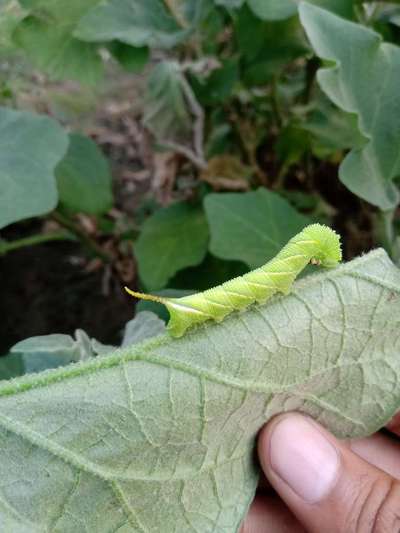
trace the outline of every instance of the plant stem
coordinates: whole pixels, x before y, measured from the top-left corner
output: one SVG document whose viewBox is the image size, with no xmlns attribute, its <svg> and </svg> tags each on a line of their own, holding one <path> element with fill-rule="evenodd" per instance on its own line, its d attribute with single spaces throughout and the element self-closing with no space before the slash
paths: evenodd
<svg viewBox="0 0 400 533">
<path fill-rule="evenodd" d="M 272 108 L 274 115 L 276 123 L 276 125 L 280 131 L 283 124 L 283 118 L 280 105 L 278 91 L 278 78 L 277 80 L 276 76 L 272 82 L 271 89 L 271 100 Z"/>
<path fill-rule="evenodd" d="M 315 57 L 311 57 L 307 62 L 305 75 L 306 79 L 305 88 L 302 97 L 303 104 L 307 104 L 310 102 L 313 91 L 316 74 L 320 65 L 320 60 Z"/>
<path fill-rule="evenodd" d="M 112 262 L 112 257 L 94 240 L 77 224 L 67 216 L 55 210 L 51 215 L 52 218 L 62 226 L 74 234 L 82 243 L 89 250 L 95 255 L 103 260 L 107 263 Z"/>
<path fill-rule="evenodd" d="M 394 254 L 395 234 L 393 222 L 394 220 L 395 210 L 389 210 L 387 211 L 380 211 L 378 215 L 377 232 L 377 237 L 379 241 L 389 254 L 391 257 Z"/>
<path fill-rule="evenodd" d="M 0 239 L 0 255 L 4 255 L 9 252 L 25 247 L 36 245 L 52 241 L 71 240 L 75 240 L 74 236 L 70 232 L 66 231 L 59 231 L 50 233 L 34 235 L 9 242 Z"/>
</svg>

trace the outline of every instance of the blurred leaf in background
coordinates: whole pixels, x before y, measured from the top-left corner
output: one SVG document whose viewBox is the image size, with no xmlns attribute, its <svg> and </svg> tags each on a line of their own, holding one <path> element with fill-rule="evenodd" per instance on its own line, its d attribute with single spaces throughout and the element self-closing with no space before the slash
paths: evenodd
<svg viewBox="0 0 400 533">
<path fill-rule="evenodd" d="M 139 47 L 146 46 L 165 48 L 171 48 L 184 40 L 188 35 L 188 29 L 183 27 L 182 20 L 176 20 L 167 9 L 166 4 L 161 0 L 122 0 L 111 0 L 95 7 L 81 19 L 74 34 L 78 38 L 92 42 L 110 41 L 116 39 L 127 44 Z"/>
<path fill-rule="evenodd" d="M 246 5 L 241 10 L 234 14 L 234 28 L 238 46 L 242 59 L 242 71 L 243 81 L 248 85 L 262 85 L 276 79 L 288 63 L 305 54 L 307 50 L 307 45 L 302 34 L 297 18 L 275 22 L 264 21 L 257 17 Z"/>
<path fill-rule="evenodd" d="M 94 85 L 100 80 L 103 74 L 103 66 L 96 47 L 88 43 L 84 43 L 73 36 L 73 31 L 80 18 L 100 0 L 70 0 L 66 3 L 62 0 L 20 0 L 21 5 L 30 13 L 16 28 L 13 37 L 14 42 L 19 48 L 23 49 L 28 58 L 39 68 L 46 72 L 54 80 L 76 79 L 87 84 Z"/>
<path fill-rule="evenodd" d="M 239 194 L 230 193 L 218 194 L 209 194 L 205 199 L 204 204 L 207 218 L 210 228 L 210 250 L 213 254 L 222 259 L 243 261 L 252 269 L 260 266 L 273 257 L 292 236 L 300 231 L 310 222 L 308 218 L 300 214 L 285 200 L 275 193 L 262 189 L 256 191 Z"/>
<path fill-rule="evenodd" d="M 150 60 L 150 50 L 148 47 L 144 46 L 139 47 L 128 45 L 122 42 L 116 40 L 111 42 L 109 46 L 109 49 L 113 56 L 127 72 L 134 73 L 141 72 Z"/>
<path fill-rule="evenodd" d="M 112 179 L 108 162 L 96 144 L 89 138 L 79 134 L 70 134 L 68 151 L 63 159 L 56 168 L 56 173 L 60 204 L 73 211 L 96 215 L 103 214 L 113 206 Z"/>
<path fill-rule="evenodd" d="M 19 220 L 48 213 L 57 206 L 58 198 L 54 170 L 56 166 L 66 153 L 68 145 L 68 137 L 65 131 L 52 119 L 27 112 L 16 111 L 0 107 L 0 228 Z"/>
<path fill-rule="evenodd" d="M 183 87 L 184 80 L 178 64 L 172 61 L 165 61 L 157 65 L 152 71 L 148 81 L 147 92 L 145 102 L 144 115 L 143 122 L 152 132 L 158 139 L 167 139 L 185 136 L 191 131 L 192 125 L 192 121 L 187 101 Z"/>
<path fill-rule="evenodd" d="M 12 35 L 15 28 L 26 15 L 26 11 L 23 9 L 22 5 L 15 0 L 0 0 L 0 57 L 11 51 L 12 53 L 13 46 Z"/>
<path fill-rule="evenodd" d="M 0 380 L 7 380 L 24 374 L 25 370 L 23 360 L 20 354 L 15 354 L 11 353 L 0 357 Z"/>
<path fill-rule="evenodd" d="M 178 203 L 160 210 L 146 220 L 139 238 L 135 244 L 134 249 L 138 264 L 140 278 L 148 290 L 155 290 L 165 287 L 169 279 L 178 271 L 189 266 L 198 265 L 205 257 L 207 250 L 209 234 L 206 220 L 204 214 L 200 208 L 191 206 L 185 203 Z"/>
<path fill-rule="evenodd" d="M 359 129 L 366 139 L 363 147 L 351 151 L 341 165 L 339 175 L 342 182 L 355 194 L 384 210 L 394 208 L 399 202 L 399 193 L 393 181 L 400 173 L 400 159 L 399 155 L 400 131 L 398 112 L 400 105 L 400 47 L 382 41 L 378 34 L 360 25 L 347 21 L 319 8 L 303 3 L 300 9 L 301 19 L 311 43 L 319 56 L 334 63 L 334 67 L 327 65 L 318 72 L 318 81 L 329 98 L 344 111 L 357 113 L 359 120 Z"/>
</svg>

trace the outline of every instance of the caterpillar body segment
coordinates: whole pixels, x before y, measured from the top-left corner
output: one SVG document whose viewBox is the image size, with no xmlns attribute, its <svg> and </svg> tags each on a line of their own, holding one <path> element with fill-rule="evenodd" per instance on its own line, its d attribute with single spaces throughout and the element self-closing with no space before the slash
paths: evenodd
<svg viewBox="0 0 400 533">
<path fill-rule="evenodd" d="M 235 278 L 215 287 L 200 293 L 180 298 L 166 298 L 138 293 L 125 288 L 129 294 L 138 298 L 156 301 L 165 305 L 170 313 L 170 320 L 168 326 L 168 330 L 173 337 L 180 337 L 191 327 L 209 320 L 221 321 L 228 315 L 234 311 L 244 309 L 254 303 L 264 303 L 275 294 L 279 292 L 287 294 L 299 273 L 311 262 L 327 268 L 335 267 L 342 259 L 340 237 L 329 227 L 318 224 L 314 224 L 307 227 L 289 241 L 287 245 L 271 260 L 264 265 L 240 277 Z"/>
</svg>

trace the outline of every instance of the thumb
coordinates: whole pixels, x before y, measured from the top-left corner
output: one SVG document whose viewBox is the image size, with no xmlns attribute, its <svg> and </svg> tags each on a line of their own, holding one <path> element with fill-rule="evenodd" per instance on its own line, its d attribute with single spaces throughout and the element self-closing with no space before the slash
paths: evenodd
<svg viewBox="0 0 400 533">
<path fill-rule="evenodd" d="M 261 465 L 269 481 L 308 532 L 341 533 L 390 533 L 400 531 L 400 482 L 362 459 L 311 419 L 298 414 L 289 414 L 277 417 L 263 429 L 260 435 L 258 448 Z"/>
</svg>

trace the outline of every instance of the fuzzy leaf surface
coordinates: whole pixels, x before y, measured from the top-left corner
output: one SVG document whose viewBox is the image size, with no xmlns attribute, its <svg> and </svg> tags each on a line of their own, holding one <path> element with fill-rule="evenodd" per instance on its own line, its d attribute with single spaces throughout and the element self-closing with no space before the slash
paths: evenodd
<svg viewBox="0 0 400 533">
<path fill-rule="evenodd" d="M 295 409 L 312 416 L 340 437 L 368 436 L 386 423 L 400 406 L 400 273 L 381 249 L 332 271 L 296 282 L 290 295 L 230 316 L 220 324 L 206 324 L 178 340 L 165 336 L 88 361 L 3 383 L 0 387 L 0 462 L 1 488 L 0 521 L 3 531 L 44 533 L 52 529 L 62 532 L 177 533 L 231 533 L 237 531 L 255 492 L 258 474 L 254 461 L 254 444 L 260 427 L 275 414 Z"/>
<path fill-rule="evenodd" d="M 393 181 L 400 173 L 400 124 L 398 117 L 400 106 L 400 47 L 382 41 L 381 36 L 368 28 L 345 20 L 327 11 L 303 2 L 300 7 L 300 17 L 309 39 L 317 55 L 335 64 L 318 70 L 318 79 L 320 86 L 331 100 L 339 107 L 345 111 L 357 114 L 359 128 L 365 139 L 364 145 L 351 151 L 340 165 L 339 177 L 348 189 L 362 198 L 384 210 L 395 208 L 400 199 L 399 192 Z"/>
</svg>

